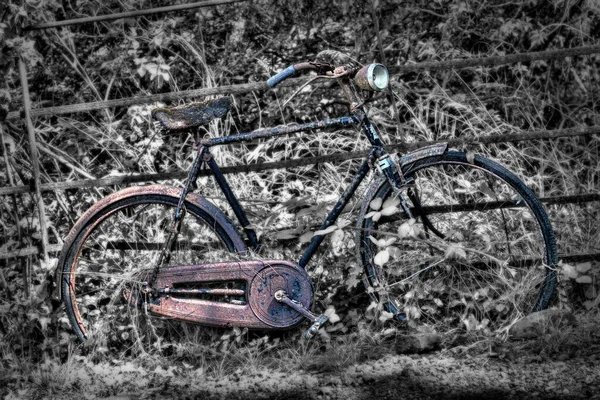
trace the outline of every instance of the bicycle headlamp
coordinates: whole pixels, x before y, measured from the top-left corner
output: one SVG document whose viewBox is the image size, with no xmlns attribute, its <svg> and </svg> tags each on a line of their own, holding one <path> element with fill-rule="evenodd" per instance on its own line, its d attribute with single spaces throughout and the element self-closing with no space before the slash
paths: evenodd
<svg viewBox="0 0 600 400">
<path fill-rule="evenodd" d="M 356 74 L 354 80 L 357 86 L 363 90 L 380 91 L 386 88 L 389 82 L 389 74 L 387 68 L 382 64 L 368 64 L 359 70 Z"/>
</svg>

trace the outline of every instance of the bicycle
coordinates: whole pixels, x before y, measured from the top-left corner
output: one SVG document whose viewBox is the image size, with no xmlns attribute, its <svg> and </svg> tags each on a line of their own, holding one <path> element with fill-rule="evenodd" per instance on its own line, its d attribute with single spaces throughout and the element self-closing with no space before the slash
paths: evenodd
<svg viewBox="0 0 600 400">
<path fill-rule="evenodd" d="M 384 319 L 432 324 L 440 331 L 460 329 L 502 332 L 520 316 L 547 308 L 556 287 L 557 250 L 550 221 L 534 193 L 516 176 L 500 165 L 477 155 L 448 150 L 446 143 L 432 145 L 401 155 L 388 153 L 377 128 L 368 118 L 365 105 L 389 83 L 388 71 L 382 64 L 335 66 L 326 63 L 306 62 L 289 67 L 266 82 L 272 87 L 300 72 L 317 71 L 316 79 L 332 79 L 339 83 L 351 106 L 349 116 L 296 125 L 290 125 L 196 141 L 196 154 L 183 189 L 159 185 L 125 188 L 97 202 L 80 217 L 66 238 L 57 269 L 58 286 L 74 333 L 82 342 L 95 336 L 123 340 L 144 334 L 130 328 L 133 320 L 159 323 L 172 319 L 212 326 L 272 330 L 290 329 L 307 319 L 312 322 L 304 337 L 313 337 L 329 318 L 312 312 L 314 288 L 305 268 L 370 170 L 374 178 L 364 198 L 355 226 L 357 259 L 364 271 L 363 281 L 371 299 L 377 303 Z M 209 149 L 216 146 L 325 128 L 356 126 L 371 145 L 370 152 L 298 261 L 253 259 L 261 247 L 255 231 Z M 203 102 L 153 110 L 153 116 L 166 132 L 197 131 L 213 119 L 225 117 L 232 105 L 229 96 Z M 245 238 L 223 211 L 194 191 L 201 166 L 208 168 L 233 211 Z"/>
</svg>

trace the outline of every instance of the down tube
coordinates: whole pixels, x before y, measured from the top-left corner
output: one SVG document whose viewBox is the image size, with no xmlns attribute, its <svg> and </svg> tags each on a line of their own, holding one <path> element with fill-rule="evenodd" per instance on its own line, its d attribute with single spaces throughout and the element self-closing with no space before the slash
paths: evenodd
<svg viewBox="0 0 600 400">
<path fill-rule="evenodd" d="M 370 170 L 373 161 L 378 150 L 379 149 L 373 148 L 365 160 L 362 164 L 349 187 L 347 188 L 333 208 L 320 228 L 320 230 L 324 230 L 335 222 L 342 211 L 354 194 L 358 187 Z M 324 235 L 319 235 L 314 237 L 298 263 L 304 269 L 324 239 Z"/>
</svg>

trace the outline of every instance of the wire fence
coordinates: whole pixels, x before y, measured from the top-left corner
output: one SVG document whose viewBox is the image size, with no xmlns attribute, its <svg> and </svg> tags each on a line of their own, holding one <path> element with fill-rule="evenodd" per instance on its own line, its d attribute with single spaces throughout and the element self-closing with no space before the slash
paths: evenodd
<svg viewBox="0 0 600 400">
<path fill-rule="evenodd" d="M 424 146 L 442 142 L 447 143 L 451 146 L 485 144 L 538 140 L 549 140 L 564 137 L 570 137 L 600 134 L 600 127 L 588 127 L 533 131 L 524 133 L 489 136 L 485 136 L 477 138 L 465 138 L 430 141 L 421 141 L 389 147 L 396 150 L 413 150 Z M 45 183 L 40 185 L 41 192 L 48 191 L 86 188 L 103 187 L 135 183 L 163 181 L 177 179 L 183 179 L 187 177 L 187 172 L 183 171 L 161 173 L 124 175 L 107 177 L 98 179 Z M 250 164 L 241 164 L 221 168 L 224 174 L 246 173 L 307 166 L 330 162 L 340 162 L 352 159 L 366 158 L 368 151 L 342 152 L 332 154 L 271 162 Z M 34 186 L 22 186 L 4 187 L 0 188 L 0 195 L 22 194 L 34 192 Z M 200 171 L 200 176 L 207 176 L 209 171 Z"/>
<path fill-rule="evenodd" d="M 31 109 L 31 117 L 50 116 L 86 112 L 115 107 L 121 107 L 158 102 L 163 102 L 209 96 L 229 94 L 231 95 L 247 93 L 257 91 L 265 91 L 272 89 L 264 82 L 228 85 L 211 88 L 206 88 L 125 98 L 41 108 Z M 469 68 L 481 66 L 497 66 L 514 63 L 588 55 L 600 53 L 600 45 L 596 46 L 585 46 L 575 48 L 499 56 L 483 57 L 478 58 L 450 60 L 435 62 L 426 62 L 390 67 L 390 75 L 396 75 L 409 72 Z M 278 87 L 292 87 L 301 85 L 307 82 L 307 78 L 300 77 L 288 79 L 278 85 Z M 22 117 L 21 113 L 12 112 L 8 114 L 7 119 L 12 120 Z"/>
<path fill-rule="evenodd" d="M 88 17 L 59 21 L 55 21 L 37 24 L 25 27 L 25 31 L 39 30 L 67 26 L 107 21 L 112 21 L 120 19 L 130 18 L 148 15 L 162 14 L 177 11 L 181 11 L 213 6 L 230 4 L 247 1 L 248 0 L 207 0 L 207 1 L 184 4 L 140 10 Z"/>
<path fill-rule="evenodd" d="M 271 89 L 265 82 L 249 83 L 125 98 L 41 108 L 31 108 L 25 65 L 19 60 L 21 83 L 23 91 L 24 106 L 22 111 L 8 113 L 7 120 L 24 119 L 27 127 L 34 175 L 33 183 L 28 186 L 10 186 L 0 188 L 0 196 L 35 193 L 40 221 L 46 221 L 41 193 L 47 191 L 110 186 L 124 184 L 185 178 L 187 173 L 182 171 L 154 174 L 143 174 L 74 181 L 41 183 L 39 174 L 38 145 L 35 141 L 35 130 L 31 118 L 39 117 L 79 113 L 109 108 L 178 100 L 224 94 L 240 94 Z M 413 72 L 468 68 L 483 66 L 497 66 L 515 63 L 589 55 L 600 53 L 600 46 L 584 46 L 575 48 L 498 56 L 416 63 L 391 67 L 390 74 L 397 75 Z M 397 146 L 403 151 L 442 141 L 447 142 L 452 146 L 470 144 L 485 144 L 534 140 L 542 140 L 589 135 L 600 133 L 600 126 L 589 126 L 577 128 L 524 132 L 512 134 L 423 142 L 407 143 Z M 195 3 L 60 21 L 56 21 L 27 26 L 26 31 L 46 29 L 178 11 L 211 6 L 230 4 L 246 0 L 211 0 Z M 335 162 L 364 157 L 366 152 L 334 153 L 336 154 L 275 162 L 223 167 L 223 173 L 242 173 L 282 168 L 291 168 L 318 164 L 326 162 Z M 33 246 L 15 250 L 0 252 L 0 259 L 41 254 L 47 259 L 49 252 L 59 252 L 61 245 L 48 243 L 46 228 L 40 226 L 42 242 L 40 248 Z M 547 204 L 584 203 L 600 200 L 600 194 L 591 193 L 540 199 Z M 280 87 L 298 86 L 306 82 L 307 78 L 292 78 L 283 82 Z M 600 255 L 569 255 L 575 260 L 600 257 Z"/>
</svg>

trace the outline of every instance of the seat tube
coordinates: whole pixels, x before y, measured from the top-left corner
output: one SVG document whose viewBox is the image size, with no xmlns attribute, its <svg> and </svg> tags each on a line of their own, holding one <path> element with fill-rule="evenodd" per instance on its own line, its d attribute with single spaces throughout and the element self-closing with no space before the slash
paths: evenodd
<svg viewBox="0 0 600 400">
<path fill-rule="evenodd" d="M 203 159 L 204 154 L 207 149 L 203 146 L 199 146 L 198 150 L 191 167 L 190 168 L 186 182 L 179 199 L 177 207 L 173 218 L 176 222 L 180 220 L 183 216 L 184 205 L 185 199 L 188 193 L 195 188 L 196 183 L 198 176 L 198 172 L 201 166 Z"/>
<path fill-rule="evenodd" d="M 224 194 L 226 198 L 244 231 L 253 249 L 259 251 L 259 246 L 257 236 L 254 230 L 251 226 L 243 209 L 223 174 L 210 153 L 208 147 L 206 147 L 203 154 L 204 160 L 210 169 L 221 190 Z"/>
</svg>

